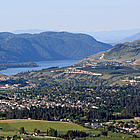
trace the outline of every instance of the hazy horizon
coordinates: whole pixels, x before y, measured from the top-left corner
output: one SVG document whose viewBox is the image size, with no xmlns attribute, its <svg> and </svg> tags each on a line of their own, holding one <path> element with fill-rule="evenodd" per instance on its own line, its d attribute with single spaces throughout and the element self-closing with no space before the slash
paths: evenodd
<svg viewBox="0 0 140 140">
<path fill-rule="evenodd" d="M 139 18 L 140 8 L 139 10 L 140 0 L 120 0 L 116 1 L 110 0 L 105 0 L 107 1 L 101 0 L 98 1 L 94 0 L 82 0 L 78 1 L 70 0 L 72 1 L 58 0 L 52 0 L 54 1 L 46 0 L 40 0 L 42 1 L 34 0 L 13 0 L 15 1 L 7 0 L 0 0 L 0 7 L 1 17 L 0 28 L 0 32 L 4 32 L 6 31 L 11 32 L 15 30 L 22 30 L 35 29 L 55 31 L 62 31 L 75 32 L 84 31 L 88 32 L 95 31 L 104 31 L 123 30 L 127 30 L 140 28 L 139 23 Z"/>
</svg>

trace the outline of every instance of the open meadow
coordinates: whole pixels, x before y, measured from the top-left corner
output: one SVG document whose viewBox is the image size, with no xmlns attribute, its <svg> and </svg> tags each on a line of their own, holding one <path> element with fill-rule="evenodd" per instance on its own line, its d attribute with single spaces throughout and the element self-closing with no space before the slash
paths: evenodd
<svg viewBox="0 0 140 140">
<path fill-rule="evenodd" d="M 69 130 L 75 130 L 84 131 L 88 131 L 91 129 L 88 129 L 73 123 L 63 122 L 51 121 L 35 120 L 22 119 L 18 119 L 14 120 L 15 119 L 11 119 L 9 120 L 1 120 L 0 123 L 0 128 L 3 128 L 3 131 L 19 131 L 20 129 L 20 127 L 24 127 L 24 128 L 26 132 L 33 132 L 34 130 L 35 129 L 40 130 L 42 132 L 46 132 L 50 127 L 57 130 L 59 133 L 63 133 L 64 134 Z"/>
<path fill-rule="evenodd" d="M 11 119 L 7 120 L 1 120 L 0 123 L 0 128 L 2 128 L 2 130 L 0 130 L 0 136 L 4 136 L 5 137 L 9 136 L 11 137 L 15 135 L 22 136 L 19 134 L 17 134 L 21 127 L 24 127 L 25 131 L 28 133 L 32 134 L 34 131 L 34 129 L 40 130 L 40 132 L 43 132 L 45 136 L 48 128 L 49 129 L 50 127 L 57 130 L 58 132 L 58 134 L 66 134 L 68 130 L 74 130 L 85 131 L 86 133 L 90 133 L 94 135 L 97 135 L 101 133 L 101 131 L 98 131 L 93 129 L 89 129 L 73 123 L 64 122 L 52 121 L 37 120 L 21 119 Z M 89 140 L 118 140 L 122 139 L 123 136 L 128 136 L 132 137 L 132 135 L 123 134 L 119 133 L 114 133 L 108 132 L 108 136 L 106 137 L 89 137 L 84 139 Z M 43 139 L 48 139 L 44 137 Z M 21 137 L 25 137 L 27 136 L 23 136 Z M 41 139 L 43 138 L 38 138 Z M 131 138 L 129 139 L 131 140 Z M 134 137 L 133 139 L 135 139 Z"/>
</svg>

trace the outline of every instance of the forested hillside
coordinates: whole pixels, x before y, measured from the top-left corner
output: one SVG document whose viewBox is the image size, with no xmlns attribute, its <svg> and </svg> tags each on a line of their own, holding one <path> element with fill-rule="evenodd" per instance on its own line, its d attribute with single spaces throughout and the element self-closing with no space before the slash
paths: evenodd
<svg viewBox="0 0 140 140">
<path fill-rule="evenodd" d="M 3 32 L 5 33 L 0 33 L 0 62 L 11 62 L 36 61 L 45 60 L 49 60 L 76 59 L 81 59 L 93 54 L 110 49 L 112 46 L 108 44 L 102 43 L 97 41 L 92 37 L 88 35 L 84 34 L 76 34 L 64 32 L 45 32 L 38 34 L 15 34 L 9 33 Z"/>
<path fill-rule="evenodd" d="M 115 45 L 111 50 L 106 52 L 104 56 L 104 59 L 112 60 L 113 59 L 124 61 L 125 60 L 130 60 L 128 61 L 136 60 L 140 59 L 139 55 L 140 49 L 140 40 L 137 40 L 131 43 L 125 42 L 127 43 L 119 44 Z"/>
<path fill-rule="evenodd" d="M 115 45 L 114 47 L 107 51 L 102 52 L 89 56 L 88 59 L 86 58 L 78 62 L 77 64 L 80 63 L 78 64 L 82 63 L 81 64 L 89 63 L 93 65 L 95 63 L 101 63 L 103 62 L 107 64 L 109 61 L 110 63 L 113 62 L 122 63 L 123 65 L 127 65 L 123 63 L 125 63 L 134 65 L 135 64 L 139 65 L 140 59 L 140 40 L 136 40 L 131 43 L 127 42 L 120 44 Z"/>
</svg>

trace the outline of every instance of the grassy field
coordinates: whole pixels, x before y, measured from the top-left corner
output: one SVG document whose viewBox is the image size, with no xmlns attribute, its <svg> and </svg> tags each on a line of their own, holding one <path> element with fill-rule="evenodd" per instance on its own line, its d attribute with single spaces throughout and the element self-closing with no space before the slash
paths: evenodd
<svg viewBox="0 0 140 140">
<path fill-rule="evenodd" d="M 86 140 L 122 140 L 124 138 L 120 137 L 113 137 L 107 136 L 109 137 L 96 137 L 90 138 L 86 138 Z M 129 138 L 129 140 L 133 140 L 137 139 L 138 140 L 138 138 Z M 128 139 L 128 138 L 127 137 L 127 139 Z"/>
<path fill-rule="evenodd" d="M 36 120 L 19 119 L 13 120 L 15 119 L 13 119 L 9 120 L 4 120 L 0 121 L 0 128 L 4 128 L 2 129 L 6 131 L 10 130 L 14 130 L 16 131 L 20 130 L 20 127 L 24 127 L 27 132 L 33 132 L 35 128 L 41 131 L 42 132 L 46 132 L 50 127 L 55 129 L 58 130 L 59 133 L 65 133 L 69 130 L 76 130 L 89 131 L 89 129 L 83 127 L 76 124 L 63 122 L 56 122 Z"/>
<path fill-rule="evenodd" d="M 10 136 L 17 135 L 17 131 L 21 130 L 20 129 L 20 127 L 24 127 L 26 132 L 30 133 L 34 133 L 33 132 L 35 128 L 39 130 L 45 134 L 47 130 L 50 127 L 58 130 L 58 134 L 67 134 L 65 133 L 69 130 L 75 130 L 84 131 L 88 133 L 90 133 L 94 135 L 97 135 L 101 133 L 101 131 L 97 131 L 92 129 L 85 128 L 76 124 L 72 123 L 61 122 L 51 121 L 32 120 L 25 119 L 12 119 L 8 120 L 1 120 L 0 123 L 0 128 L 2 128 L 2 130 L 0 130 L 0 136 L 4 136 L 5 137 Z M 124 134 L 118 133 L 108 133 L 108 137 L 101 137 L 85 138 L 87 140 L 118 140 L 122 139 L 122 136 L 133 136 L 131 135 Z"/>
<path fill-rule="evenodd" d="M 12 136 L 17 135 L 17 132 L 10 132 L 12 131 L 6 132 L 0 131 L 0 136 L 8 137 L 6 136 L 14 137 Z"/>
</svg>

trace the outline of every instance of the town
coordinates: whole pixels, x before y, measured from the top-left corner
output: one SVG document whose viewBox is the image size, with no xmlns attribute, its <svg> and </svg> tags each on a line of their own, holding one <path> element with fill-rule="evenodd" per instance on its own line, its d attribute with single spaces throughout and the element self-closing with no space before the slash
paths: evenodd
<svg viewBox="0 0 140 140">
<path fill-rule="evenodd" d="M 29 110 L 33 106 L 37 108 L 54 108 L 55 106 L 59 107 L 76 108 L 80 108 L 85 112 L 92 111 L 96 112 L 97 110 L 102 111 L 101 110 L 106 112 L 106 111 L 110 112 L 110 115 L 100 116 L 100 118 L 108 120 L 112 118 L 120 118 L 122 117 L 118 115 L 120 114 L 123 118 L 124 117 L 126 116 L 130 118 L 137 117 L 138 113 L 133 113 L 135 112 L 134 107 L 130 110 L 129 101 L 131 100 L 135 101 L 133 105 L 138 102 L 139 102 L 139 95 L 140 89 L 139 85 L 127 85 L 123 86 L 115 86 L 109 87 L 111 86 L 91 87 L 79 87 L 75 86 L 69 87 L 47 87 L 41 88 L 37 87 L 25 89 L 16 89 L 12 91 L 10 90 L 1 90 L 0 103 L 0 111 L 5 112 L 5 111 L 16 110 L 21 110 L 25 108 Z M 98 116 L 94 116 L 94 118 L 98 118 Z M 124 94 L 126 97 L 128 98 L 124 98 Z M 59 120 L 59 118 L 56 119 Z M 124 112 L 126 111 L 127 113 Z M 63 119 L 65 118 L 60 118 Z"/>
</svg>

